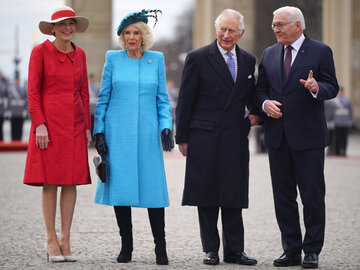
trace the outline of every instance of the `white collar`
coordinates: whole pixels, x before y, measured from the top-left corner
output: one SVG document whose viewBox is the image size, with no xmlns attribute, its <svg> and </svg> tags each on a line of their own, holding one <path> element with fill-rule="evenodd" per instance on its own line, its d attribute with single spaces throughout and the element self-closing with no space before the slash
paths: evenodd
<svg viewBox="0 0 360 270">
<path fill-rule="evenodd" d="M 222 55 L 228 54 L 227 53 L 227 51 L 225 50 L 220 46 L 218 42 L 217 41 L 217 45 L 219 50 Z M 236 58 L 236 44 L 234 47 L 230 52 L 234 58 L 235 56 Z"/>
<path fill-rule="evenodd" d="M 296 41 L 291 44 L 292 47 L 297 51 L 299 51 L 300 48 L 305 39 L 305 37 L 303 33 Z M 285 49 L 289 46 L 284 46 L 285 50 L 287 50 Z"/>
</svg>

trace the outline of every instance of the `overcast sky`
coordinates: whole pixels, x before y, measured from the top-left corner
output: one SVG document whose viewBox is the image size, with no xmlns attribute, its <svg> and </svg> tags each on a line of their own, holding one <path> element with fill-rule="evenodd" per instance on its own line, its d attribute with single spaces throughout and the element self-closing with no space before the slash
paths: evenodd
<svg viewBox="0 0 360 270">
<path fill-rule="evenodd" d="M 21 80 L 27 79 L 28 60 L 35 40 L 40 43 L 51 37 L 42 34 L 38 29 L 38 23 L 42 20 L 50 20 L 51 10 L 66 3 L 62 0 L 9 0 L 1 6 L 0 12 L 0 30 L 1 34 L 0 45 L 0 72 L 10 79 L 14 78 L 14 73 L 15 67 L 14 63 L 15 49 L 15 29 L 18 25 L 19 33 L 19 54 L 21 61 L 19 66 Z M 129 13 L 135 11 L 140 11 L 143 9 L 161 9 L 164 15 L 160 15 L 158 24 L 153 30 L 156 39 L 165 38 L 171 39 L 176 20 L 181 13 L 193 6 L 195 0 L 178 0 L 174 1 L 166 0 L 113 0 L 113 17 L 114 41 L 116 38 L 115 30 L 122 18 Z M 154 21 L 150 18 L 150 26 L 152 27 Z"/>
</svg>

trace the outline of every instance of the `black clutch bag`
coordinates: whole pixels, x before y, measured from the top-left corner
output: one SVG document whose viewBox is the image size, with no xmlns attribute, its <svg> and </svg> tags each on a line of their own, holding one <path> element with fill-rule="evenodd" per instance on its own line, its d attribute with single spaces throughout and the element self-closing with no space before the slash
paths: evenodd
<svg viewBox="0 0 360 270">
<path fill-rule="evenodd" d="M 100 156 L 102 155 L 95 155 L 93 159 L 93 162 L 95 166 L 96 172 L 96 173 L 100 179 L 103 183 L 106 183 L 107 179 L 107 162 Z"/>
</svg>

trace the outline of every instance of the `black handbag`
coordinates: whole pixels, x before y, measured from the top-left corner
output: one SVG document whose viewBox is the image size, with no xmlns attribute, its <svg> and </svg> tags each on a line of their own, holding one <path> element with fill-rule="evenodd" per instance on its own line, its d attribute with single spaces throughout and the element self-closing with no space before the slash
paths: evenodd
<svg viewBox="0 0 360 270">
<path fill-rule="evenodd" d="M 105 159 L 100 155 L 99 156 L 98 154 L 94 156 L 93 161 L 93 162 L 95 166 L 97 176 L 98 176 L 103 183 L 106 183 L 107 179 L 107 163 Z"/>
</svg>

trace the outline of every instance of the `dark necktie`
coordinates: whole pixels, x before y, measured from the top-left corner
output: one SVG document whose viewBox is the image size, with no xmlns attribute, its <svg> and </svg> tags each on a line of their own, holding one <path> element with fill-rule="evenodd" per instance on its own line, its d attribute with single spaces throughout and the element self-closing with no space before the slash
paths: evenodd
<svg viewBox="0 0 360 270">
<path fill-rule="evenodd" d="M 291 45 L 290 45 L 286 48 L 286 52 L 284 64 L 284 69 L 286 77 L 287 77 L 290 70 L 292 58 L 292 52 L 291 54 L 292 49 L 293 49 Z"/>
</svg>

